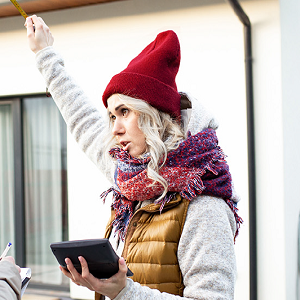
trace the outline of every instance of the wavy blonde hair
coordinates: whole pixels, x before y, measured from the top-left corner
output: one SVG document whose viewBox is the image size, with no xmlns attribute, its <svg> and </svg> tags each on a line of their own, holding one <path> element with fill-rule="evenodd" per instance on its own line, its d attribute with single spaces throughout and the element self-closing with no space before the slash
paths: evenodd
<svg viewBox="0 0 300 300">
<path fill-rule="evenodd" d="M 147 176 L 155 182 L 159 182 L 164 188 L 164 193 L 158 198 L 161 199 L 166 195 L 168 185 L 166 180 L 159 174 L 159 170 L 164 164 L 166 160 L 168 152 L 177 148 L 181 140 L 185 138 L 185 135 L 179 123 L 173 119 L 172 119 L 170 115 L 159 110 L 153 107 L 146 102 L 140 99 L 136 99 L 122 94 L 118 94 L 119 100 L 129 108 L 129 109 L 138 114 L 138 125 L 145 136 L 147 148 L 146 152 L 150 155 L 150 161 L 147 168 Z M 120 147 L 115 137 L 112 133 L 112 123 L 109 118 L 107 113 L 107 126 L 104 130 L 104 141 L 106 141 L 103 150 L 104 150 L 102 160 L 103 166 L 107 172 L 105 173 L 112 178 L 111 167 L 112 159 L 109 154 L 109 150 L 115 147 Z"/>
</svg>

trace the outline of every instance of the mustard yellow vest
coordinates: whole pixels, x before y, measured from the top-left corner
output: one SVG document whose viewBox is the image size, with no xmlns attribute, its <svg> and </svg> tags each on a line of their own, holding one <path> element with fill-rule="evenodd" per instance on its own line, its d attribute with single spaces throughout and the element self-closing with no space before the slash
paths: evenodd
<svg viewBox="0 0 300 300">
<path fill-rule="evenodd" d="M 186 217 L 189 201 L 178 195 L 173 200 L 166 204 L 162 212 L 159 211 L 160 205 L 153 203 L 137 210 L 133 216 L 128 226 L 124 248 L 122 255 L 125 259 L 128 266 L 135 275 L 131 278 L 142 285 L 168 293 L 182 296 L 184 287 L 181 273 L 177 257 L 177 252 L 179 240 L 182 232 Z M 106 228 L 105 238 L 109 238 L 112 228 L 111 224 L 114 218 L 114 211 L 112 211 L 111 218 Z M 101 299 L 101 294 L 95 293 L 95 300 Z"/>
</svg>

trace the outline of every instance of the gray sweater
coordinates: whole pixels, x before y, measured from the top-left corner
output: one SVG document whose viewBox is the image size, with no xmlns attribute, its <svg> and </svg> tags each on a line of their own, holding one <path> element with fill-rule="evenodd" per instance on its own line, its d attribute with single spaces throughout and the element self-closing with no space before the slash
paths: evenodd
<svg viewBox="0 0 300 300">
<path fill-rule="evenodd" d="M 202 299 L 209 300 L 234 299 L 234 290 L 236 267 L 234 248 L 234 237 L 236 229 L 236 223 L 232 211 L 222 199 L 208 196 L 199 196 L 192 200 L 189 206 L 185 223 L 179 243 L 177 255 L 185 286 L 184 297 L 176 296 L 158 291 L 141 285 L 128 278 L 126 286 L 114 300 L 125 299 L 131 300 L 158 299 L 164 300 L 179 299 Z M 103 171 L 101 162 L 102 152 L 102 146 L 103 118 L 100 113 L 65 69 L 63 60 L 53 47 L 47 47 L 36 54 L 37 66 L 44 78 L 47 86 L 70 131 L 81 148 L 96 165 Z M 208 127 L 217 128 L 217 123 L 201 104 L 193 102 L 193 114 L 190 121 L 193 127 L 192 134 Z M 111 173 L 106 170 L 105 174 Z"/>
<path fill-rule="evenodd" d="M 21 292 L 21 277 L 15 265 L 8 261 L 1 261 L 0 264 L 0 299 L 3 300 L 18 300 L 22 298 L 20 296 Z"/>
</svg>

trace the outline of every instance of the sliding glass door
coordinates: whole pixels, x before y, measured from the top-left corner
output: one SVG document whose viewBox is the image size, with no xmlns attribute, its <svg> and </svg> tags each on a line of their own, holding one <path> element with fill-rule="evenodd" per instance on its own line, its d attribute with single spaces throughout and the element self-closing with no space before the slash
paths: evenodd
<svg viewBox="0 0 300 300">
<path fill-rule="evenodd" d="M 65 278 L 58 269 L 57 263 L 50 251 L 49 243 L 60 241 L 66 238 L 64 230 L 65 227 L 67 202 L 65 181 L 66 177 L 66 130 L 60 114 L 52 99 L 48 98 L 27 98 L 23 100 L 23 132 L 24 154 L 24 174 L 25 208 L 26 248 L 26 262 L 32 269 L 33 276 L 32 280 L 36 282 L 56 284 L 61 284 Z"/>
<path fill-rule="evenodd" d="M 40 96 L 22 98 L 0 99 L 0 224 L 0 252 L 9 241 L 13 243 L 10 254 L 15 256 L 18 264 L 32 268 L 31 287 L 37 286 L 68 287 L 69 281 L 60 271 L 50 248 L 51 243 L 68 239 L 67 165 L 66 160 L 67 148 L 66 126 L 52 98 Z"/>
<path fill-rule="evenodd" d="M 12 108 L 11 102 L 0 102 L 0 154 L 1 152 L 0 161 L 0 233 L 0 251 L 2 251 L 6 246 L 8 242 L 14 242 L 15 238 L 14 215 L 14 168 L 13 135 L 13 131 Z M 14 256 L 14 247 L 12 247 L 9 254 Z"/>
</svg>

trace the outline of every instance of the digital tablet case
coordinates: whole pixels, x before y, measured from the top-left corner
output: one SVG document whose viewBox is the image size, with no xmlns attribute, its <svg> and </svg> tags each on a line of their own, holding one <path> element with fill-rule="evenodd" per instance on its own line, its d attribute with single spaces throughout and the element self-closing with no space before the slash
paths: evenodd
<svg viewBox="0 0 300 300">
<path fill-rule="evenodd" d="M 66 241 L 54 243 L 51 244 L 50 247 L 58 262 L 62 267 L 66 268 L 65 258 L 69 258 L 78 272 L 81 273 L 81 265 L 78 259 L 79 256 L 83 256 L 88 263 L 89 271 L 97 278 L 101 279 L 105 279 L 109 278 L 118 272 L 119 268 L 118 263 L 119 258 L 112 247 L 108 239 L 90 239 L 88 240 L 82 240 Z M 128 268 L 127 276 L 132 276 L 133 274 Z"/>
</svg>

